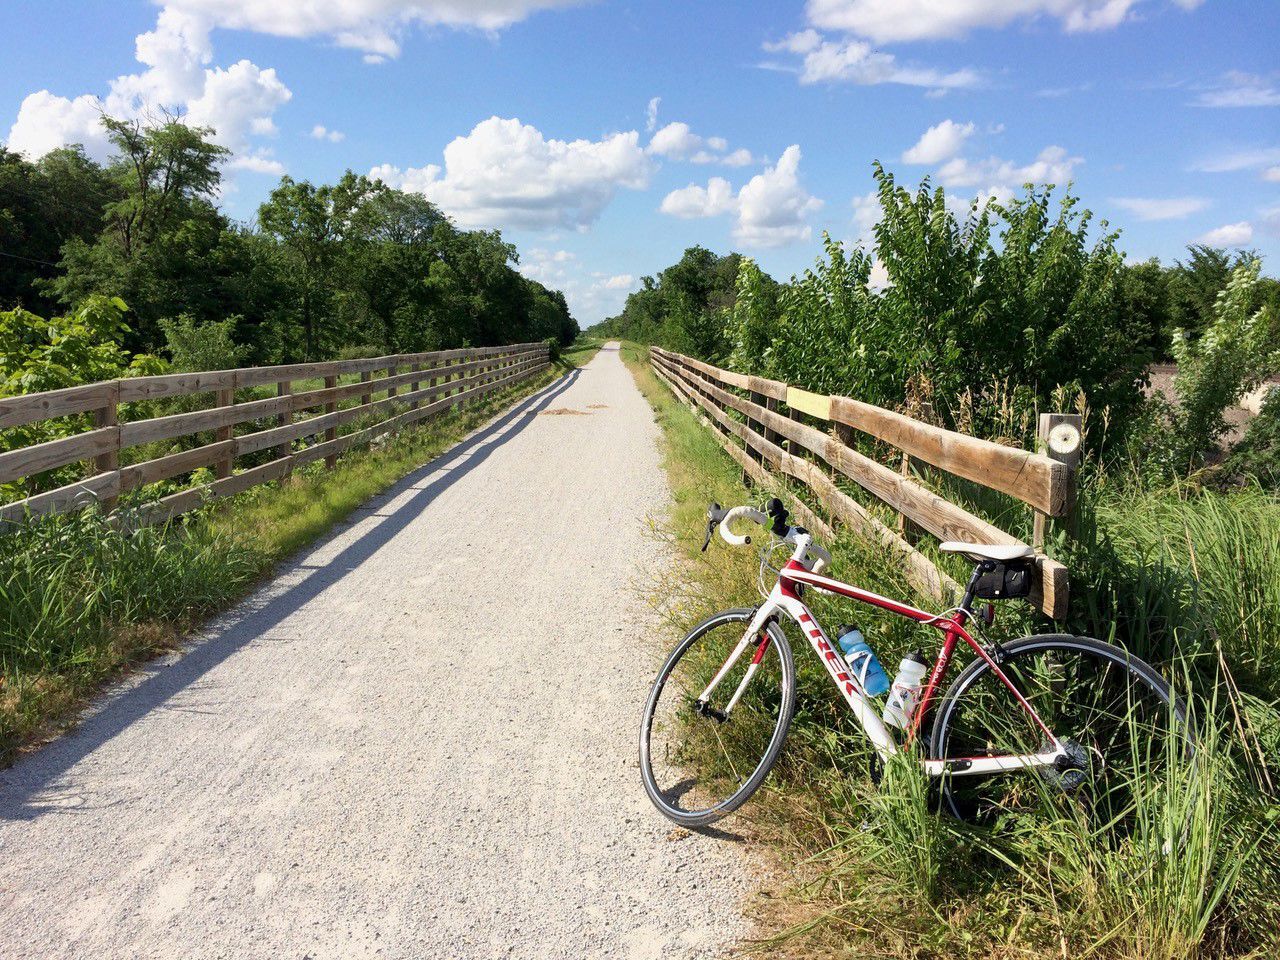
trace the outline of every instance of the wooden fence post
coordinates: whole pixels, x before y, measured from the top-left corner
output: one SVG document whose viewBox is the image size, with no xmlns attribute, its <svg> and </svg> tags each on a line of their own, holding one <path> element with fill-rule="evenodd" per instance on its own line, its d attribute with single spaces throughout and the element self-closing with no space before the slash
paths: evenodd
<svg viewBox="0 0 1280 960">
<path fill-rule="evenodd" d="M 410 383 L 410 392 L 415 393 L 421 388 L 421 381 L 415 380 Z M 418 372 L 422 370 L 423 365 L 420 363 L 415 363 L 410 366 L 411 372 Z M 420 405 L 420 401 L 415 399 L 411 403 L 409 409 L 416 410 Z"/>
<path fill-rule="evenodd" d="M 1067 465 L 1071 470 L 1068 511 L 1061 519 L 1070 537 L 1077 534 L 1075 500 L 1076 476 L 1082 455 L 1082 416 L 1078 414 L 1052 413 L 1043 413 L 1039 415 L 1037 437 L 1039 451 L 1052 459 Z M 1048 523 L 1048 516 L 1037 509 L 1034 513 L 1032 546 L 1039 552 L 1043 552 Z"/>
<path fill-rule="evenodd" d="M 324 436 L 326 442 L 335 441 L 338 435 L 336 426 L 332 426 L 326 429 Z M 337 375 L 324 377 L 325 389 L 337 388 L 339 379 Z M 324 459 L 326 469 L 332 470 L 336 466 L 337 454 L 329 454 Z M 338 409 L 336 400 L 325 403 L 324 410 L 325 414 L 335 413 Z"/>
<path fill-rule="evenodd" d="M 276 448 L 276 455 L 277 459 L 291 456 L 292 450 L 292 445 L 290 441 L 285 441 Z M 278 397 L 288 397 L 292 395 L 292 381 L 281 381 L 278 385 Z M 292 414 L 288 409 L 278 416 L 278 426 L 288 426 L 292 421 Z"/>
<path fill-rule="evenodd" d="M 234 468 L 234 455 L 230 455 L 215 462 L 214 470 L 216 479 L 226 479 L 232 475 Z M 235 404 L 235 389 L 236 375 L 233 373 L 232 387 L 217 391 L 216 403 L 217 407 L 229 407 Z M 216 432 L 216 441 L 222 442 L 234 439 L 234 425 L 228 425 L 223 427 L 219 427 Z"/>
<path fill-rule="evenodd" d="M 93 416 L 95 428 L 118 427 L 118 411 L 119 381 L 112 381 L 106 403 L 94 411 Z M 120 445 L 118 432 L 112 449 L 94 458 L 94 473 L 104 473 L 119 470 L 119 455 Z M 117 497 L 103 497 L 100 502 L 104 512 L 109 512 L 115 509 Z"/>
<path fill-rule="evenodd" d="M 372 392 L 361 393 L 360 404 L 362 406 L 368 405 L 372 399 Z M 371 371 L 364 371 L 360 373 L 360 382 L 365 383 L 369 382 L 371 378 Z"/>
<path fill-rule="evenodd" d="M 390 386 L 387 391 L 387 395 L 388 399 L 395 397 L 398 393 L 396 386 Z M 393 364 L 387 368 L 386 372 L 388 377 L 394 377 L 397 366 Z"/>
</svg>

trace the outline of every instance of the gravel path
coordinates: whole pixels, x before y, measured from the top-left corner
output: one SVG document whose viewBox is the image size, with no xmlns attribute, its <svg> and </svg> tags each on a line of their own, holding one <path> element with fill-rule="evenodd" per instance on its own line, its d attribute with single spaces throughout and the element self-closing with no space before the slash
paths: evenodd
<svg viewBox="0 0 1280 960">
<path fill-rule="evenodd" d="M 76 731 L 0 774 L 0 957 L 539 958 L 709 956 L 744 933 L 740 909 L 751 882 L 738 843 L 673 833 L 644 798 L 635 758 L 636 724 L 655 662 L 641 640 L 649 617 L 628 586 L 641 567 L 671 560 L 644 532 L 646 515 L 662 510 L 669 495 L 658 464 L 657 426 L 614 348 L 607 347 L 582 370 L 535 395 L 378 499 L 208 632 L 183 655 L 157 664 L 99 703 Z"/>
</svg>

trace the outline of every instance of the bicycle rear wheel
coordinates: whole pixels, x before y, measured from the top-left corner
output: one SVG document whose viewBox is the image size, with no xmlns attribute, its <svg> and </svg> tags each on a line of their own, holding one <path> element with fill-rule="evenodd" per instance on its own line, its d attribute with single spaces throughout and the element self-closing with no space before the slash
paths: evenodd
<svg viewBox="0 0 1280 960">
<path fill-rule="evenodd" d="M 1000 816 L 1031 812 L 1059 802 L 1083 806 L 1097 824 L 1121 825 L 1131 819 L 1136 805 L 1164 782 L 1168 769 L 1189 757 L 1193 746 L 1184 703 L 1173 694 L 1167 682 L 1149 665 L 1116 646 L 1086 637 L 1044 634 L 1004 643 L 1000 668 L 1067 750 L 1067 756 L 1055 767 L 988 775 L 963 775 L 960 770 L 943 777 L 942 804 L 954 817 L 988 823 Z M 1031 754 L 1048 749 L 1050 741 L 986 662 L 977 658 L 959 674 L 938 705 L 931 738 L 931 757 L 954 761 L 959 768 L 966 758 Z"/>
<path fill-rule="evenodd" d="M 698 624 L 670 655 L 655 682 L 645 707 L 640 736 L 640 761 L 645 790 L 656 807 L 670 820 L 687 827 L 703 826 L 725 817 L 745 803 L 764 781 L 780 753 L 794 709 L 795 691 L 794 664 L 787 638 L 774 622 L 751 641 L 737 662 L 717 686 L 708 704 L 698 699 L 742 639 L 755 611 L 737 608 L 718 613 Z M 728 706 L 754 661 L 756 667 L 738 702 L 729 711 Z"/>
</svg>

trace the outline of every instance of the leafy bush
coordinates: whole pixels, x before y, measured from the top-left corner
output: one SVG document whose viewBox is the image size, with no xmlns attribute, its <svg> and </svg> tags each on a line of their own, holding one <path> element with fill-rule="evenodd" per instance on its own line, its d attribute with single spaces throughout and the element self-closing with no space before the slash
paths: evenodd
<svg viewBox="0 0 1280 960">
<path fill-rule="evenodd" d="M 1179 368 L 1175 382 L 1178 404 L 1171 412 L 1172 429 L 1170 454 L 1175 468 L 1195 467 L 1229 429 L 1223 412 L 1280 366 L 1280 340 L 1276 326 L 1277 319 L 1268 308 L 1251 309 L 1260 273 L 1260 261 L 1254 260 L 1235 268 L 1227 285 L 1217 296 L 1213 321 L 1194 342 L 1183 330 L 1176 333 L 1172 349 Z"/>
<path fill-rule="evenodd" d="M 1233 449 L 1223 467 L 1231 474 L 1240 477 L 1251 478 L 1268 487 L 1280 489 L 1280 389 L 1273 389 L 1264 402 L 1258 415 L 1250 421 L 1244 437 Z"/>
<path fill-rule="evenodd" d="M 232 317 L 224 320 L 201 323 L 187 313 L 173 319 L 160 320 L 160 325 L 165 335 L 167 348 L 175 370 L 185 372 L 233 369 L 241 366 L 250 350 L 246 347 L 235 344 L 234 334 L 240 318 Z"/>
</svg>

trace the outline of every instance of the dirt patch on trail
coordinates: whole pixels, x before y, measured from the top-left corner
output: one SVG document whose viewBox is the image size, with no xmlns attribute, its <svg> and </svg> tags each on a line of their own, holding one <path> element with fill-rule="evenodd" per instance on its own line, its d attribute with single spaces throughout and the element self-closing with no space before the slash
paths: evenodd
<svg viewBox="0 0 1280 960">
<path fill-rule="evenodd" d="M 592 410 L 599 409 L 608 409 L 608 404 L 592 404 L 587 407 Z"/>
<path fill-rule="evenodd" d="M 568 415 L 575 416 L 586 416 L 591 415 L 586 411 L 573 409 L 571 408 L 561 407 L 538 412 L 535 416 L 564 416 Z"/>
</svg>

